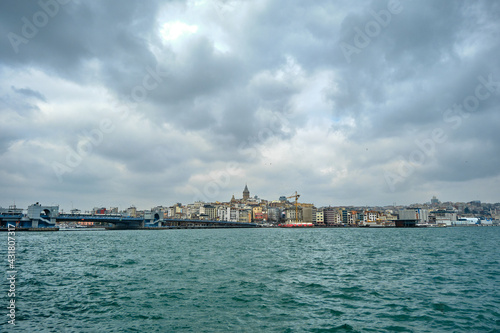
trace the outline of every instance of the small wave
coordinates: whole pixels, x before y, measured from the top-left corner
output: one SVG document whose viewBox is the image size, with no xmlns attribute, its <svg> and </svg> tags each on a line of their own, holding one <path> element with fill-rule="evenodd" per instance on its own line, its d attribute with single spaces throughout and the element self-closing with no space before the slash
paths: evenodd
<svg viewBox="0 0 500 333">
<path fill-rule="evenodd" d="M 440 303 L 433 303 L 432 306 L 433 309 L 439 311 L 443 313 L 446 312 L 455 311 L 455 309 L 448 305 L 442 302 L 438 302 Z"/>
<path fill-rule="evenodd" d="M 126 260 L 121 264 L 126 265 L 133 265 L 139 263 L 135 260 L 131 259 L 128 259 Z"/>
</svg>

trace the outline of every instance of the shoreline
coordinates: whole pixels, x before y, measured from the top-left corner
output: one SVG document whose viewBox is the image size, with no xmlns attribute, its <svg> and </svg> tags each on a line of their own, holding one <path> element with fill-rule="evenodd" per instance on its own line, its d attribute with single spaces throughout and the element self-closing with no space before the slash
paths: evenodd
<svg viewBox="0 0 500 333">
<path fill-rule="evenodd" d="M 232 226 L 214 226 L 210 227 L 180 226 L 150 227 L 130 228 L 100 227 L 70 228 L 47 227 L 45 228 L 15 228 L 15 232 L 32 232 L 71 231 L 100 231 L 133 230 L 168 230 L 191 229 L 252 229 L 259 228 L 282 229 L 300 229 L 298 230 L 307 229 L 356 229 L 360 228 L 365 229 L 417 229 L 428 228 L 432 229 L 451 228 L 490 227 L 499 227 L 499 225 L 465 225 L 443 226 L 433 226 L 429 225 L 410 227 L 384 226 L 372 226 L 368 225 L 364 226 L 344 226 L 325 226 L 291 227 L 269 226 L 248 227 Z M 0 228 L 0 232 L 7 232 L 10 230 L 6 228 Z"/>
</svg>

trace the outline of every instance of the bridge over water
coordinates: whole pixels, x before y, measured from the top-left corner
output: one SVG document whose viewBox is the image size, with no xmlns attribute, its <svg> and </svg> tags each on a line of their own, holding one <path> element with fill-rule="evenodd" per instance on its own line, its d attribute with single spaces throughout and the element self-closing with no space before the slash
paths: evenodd
<svg viewBox="0 0 500 333">
<path fill-rule="evenodd" d="M 183 228 L 197 227 L 201 228 L 220 227 L 237 227 L 241 228 L 252 227 L 258 227 L 258 225 L 254 223 L 249 223 L 226 221 L 196 220 L 186 219 L 164 219 L 154 218 L 148 219 L 141 217 L 94 215 L 60 215 L 55 219 L 59 222 L 98 222 L 112 224 L 118 229 L 134 229 L 146 227 L 176 227 Z"/>
<path fill-rule="evenodd" d="M 107 226 L 111 225 L 117 229 L 137 229 L 146 227 L 179 228 L 246 228 L 259 227 L 254 223 L 250 223 L 227 221 L 195 220 L 187 219 L 162 219 L 158 213 L 148 214 L 147 217 L 135 217 L 116 215 L 87 215 L 59 214 L 58 206 L 42 206 L 37 203 L 28 207 L 28 214 L 24 215 L 19 211 L 10 211 L 0 212 L 0 227 L 7 227 L 8 223 L 13 224 L 20 228 L 32 228 L 57 227 L 57 222 L 72 222 L 76 223 L 87 222 L 101 223 L 101 225 Z"/>
</svg>

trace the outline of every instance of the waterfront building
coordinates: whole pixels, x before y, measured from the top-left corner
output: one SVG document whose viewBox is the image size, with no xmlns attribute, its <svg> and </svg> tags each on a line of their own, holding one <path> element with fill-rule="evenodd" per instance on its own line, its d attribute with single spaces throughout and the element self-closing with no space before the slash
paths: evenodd
<svg viewBox="0 0 500 333">
<path fill-rule="evenodd" d="M 228 215 L 228 221 L 236 222 L 239 221 L 239 214 L 240 210 L 238 208 L 234 207 L 228 207 L 229 214 Z"/>
<path fill-rule="evenodd" d="M 188 214 L 188 209 L 187 207 L 183 207 L 181 203 L 178 203 L 172 206 L 167 209 L 167 214 L 169 218 L 187 218 Z"/>
<path fill-rule="evenodd" d="M 257 219 L 257 215 L 259 215 L 259 218 L 262 219 L 262 207 L 260 206 L 255 206 L 253 207 L 252 208 L 252 220 L 256 220 Z"/>
<path fill-rule="evenodd" d="M 346 209 L 342 208 L 340 211 L 341 219 L 341 223 L 343 224 L 347 224 L 348 216 L 348 211 Z"/>
<path fill-rule="evenodd" d="M 222 206 L 218 206 L 217 209 L 217 220 L 224 221 L 228 221 L 229 219 L 227 209 L 229 207 Z"/>
<path fill-rule="evenodd" d="M 267 208 L 268 216 L 268 221 L 273 222 L 279 222 L 280 218 L 281 212 L 280 208 L 276 207 L 269 207 Z"/>
<path fill-rule="evenodd" d="M 344 209 L 342 211 L 342 223 L 344 224 L 348 224 L 349 222 L 351 213 L 348 210 Z"/>
<path fill-rule="evenodd" d="M 169 207 L 167 210 L 167 217 L 170 218 L 174 218 L 175 216 L 175 207 L 171 206 L 173 207 Z"/>
<path fill-rule="evenodd" d="M 250 223 L 251 221 L 252 214 L 250 209 L 241 209 L 239 212 L 239 218 L 238 222 L 246 223 Z"/>
<path fill-rule="evenodd" d="M 267 214 L 260 212 L 261 213 L 256 213 L 252 222 L 258 223 L 262 223 L 267 221 Z"/>
<path fill-rule="evenodd" d="M 359 222 L 358 217 L 358 212 L 355 210 L 353 210 L 349 212 L 349 215 L 348 224 L 355 224 Z"/>
<path fill-rule="evenodd" d="M 324 224 L 328 226 L 341 224 L 342 220 L 341 219 L 341 213 L 337 208 L 327 207 L 329 208 L 324 208 L 323 211 Z"/>
<path fill-rule="evenodd" d="M 394 215 L 392 210 L 385 210 L 385 212 L 380 214 L 379 216 L 379 220 L 380 224 L 387 226 L 393 226 L 398 218 L 396 215 Z"/>
<path fill-rule="evenodd" d="M 107 209 L 104 207 L 94 207 L 93 209 L 93 213 L 94 215 L 98 214 L 103 215 L 101 214 L 105 214 L 107 213 Z"/>
<path fill-rule="evenodd" d="M 429 211 L 425 209 L 419 208 L 406 208 L 408 209 L 403 209 L 399 211 L 399 220 L 416 220 L 418 224 L 421 224 L 428 223 L 429 219 Z"/>
<path fill-rule="evenodd" d="M 324 222 L 324 212 L 322 210 L 318 210 L 316 213 L 316 222 L 314 222 L 318 225 L 322 225 L 326 224 Z"/>
<path fill-rule="evenodd" d="M 217 214 L 218 220 L 225 221 L 238 222 L 239 220 L 239 213 L 240 209 L 236 207 L 223 205 L 224 206 L 218 206 L 217 209 Z"/>
<path fill-rule="evenodd" d="M 200 209 L 205 203 L 201 201 L 197 201 L 192 204 L 190 204 L 186 205 L 185 210 L 186 216 L 191 219 L 198 219 L 200 214 Z M 175 216 L 175 211 L 174 214 L 168 213 L 168 216 Z"/>
<path fill-rule="evenodd" d="M 126 211 L 126 215 L 132 217 L 137 217 L 137 210 L 135 206 L 131 206 L 133 207 L 129 207 Z"/>
<path fill-rule="evenodd" d="M 354 223 L 357 224 L 363 225 L 366 221 L 366 216 L 363 211 L 356 211 L 355 214 L 351 214 L 354 216 L 355 216 Z"/>
<path fill-rule="evenodd" d="M 445 225 L 450 226 L 454 223 L 453 222 L 457 221 L 457 213 L 452 211 L 442 210 L 438 210 L 431 213 L 431 216 L 430 220 L 434 223 L 438 225 Z"/>
<path fill-rule="evenodd" d="M 303 214 L 303 222 L 306 223 L 311 223 L 315 222 L 316 218 L 316 209 L 315 207 L 311 205 L 307 205 L 305 206 L 301 205 Z M 314 214 L 314 218 L 313 220 L 313 216 Z"/>
<path fill-rule="evenodd" d="M 23 211 L 23 209 L 19 208 L 16 207 L 16 205 L 12 205 L 8 207 L 10 208 L 1 208 L 0 206 L 0 214 L 9 215 L 22 215 Z"/>
<path fill-rule="evenodd" d="M 201 207 L 200 208 L 200 217 L 203 216 L 204 216 L 209 220 L 216 220 L 217 216 L 217 210 L 215 206 L 208 204 L 206 204 Z"/>
<path fill-rule="evenodd" d="M 286 224 L 303 223 L 303 211 L 302 207 L 298 206 L 297 211 L 295 207 L 289 207 L 285 209 L 285 216 Z"/>
<path fill-rule="evenodd" d="M 365 212 L 365 222 L 376 222 L 379 214 L 375 211 L 371 210 Z"/>
</svg>

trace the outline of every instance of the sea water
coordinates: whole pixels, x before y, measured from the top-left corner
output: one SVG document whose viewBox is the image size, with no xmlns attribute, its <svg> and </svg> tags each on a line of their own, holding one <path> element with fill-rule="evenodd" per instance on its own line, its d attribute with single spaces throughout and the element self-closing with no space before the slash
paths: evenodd
<svg viewBox="0 0 500 333">
<path fill-rule="evenodd" d="M 377 229 L 364 228 L 306 229 L 237 229 L 33 232 L 17 232 L 15 248 L 15 325 L 9 324 L 9 290 L 7 233 L 1 233 L 0 252 L 6 277 L 2 280 L 0 330 L 16 332 L 500 332 L 500 227 L 474 227 L 469 228 Z"/>
</svg>

